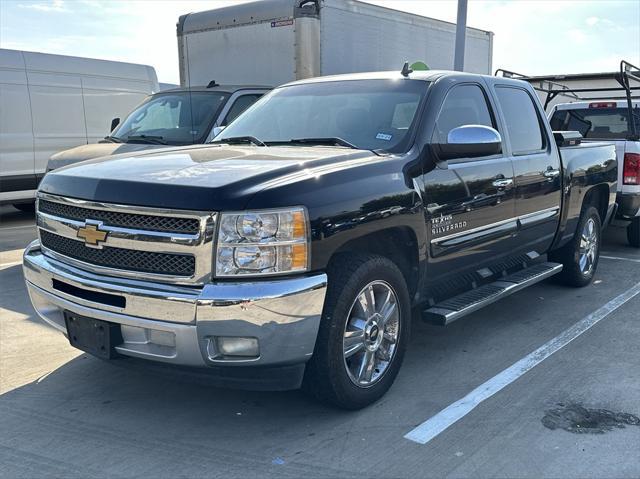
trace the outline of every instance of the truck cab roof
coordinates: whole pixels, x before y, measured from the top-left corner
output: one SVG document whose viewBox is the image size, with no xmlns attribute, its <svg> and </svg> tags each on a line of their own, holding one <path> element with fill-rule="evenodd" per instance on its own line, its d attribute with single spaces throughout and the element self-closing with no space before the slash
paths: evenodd
<svg viewBox="0 0 640 479">
<path fill-rule="evenodd" d="M 162 94 L 188 91 L 195 92 L 210 92 L 214 91 L 234 94 L 233 93 L 244 90 L 270 90 L 274 87 L 263 85 L 217 85 L 212 87 L 202 86 L 180 87 L 160 91 L 155 94 Z"/>
<path fill-rule="evenodd" d="M 300 80 L 284 84 L 277 88 L 294 85 L 340 81 L 365 80 L 414 80 L 431 82 L 446 77 L 461 79 L 467 78 L 471 80 L 481 78 L 489 84 L 497 83 L 506 84 L 516 84 L 533 90 L 529 83 L 516 79 L 471 73 L 443 70 L 414 71 L 405 76 L 403 76 L 399 69 L 395 71 L 387 71 L 343 74 L 318 77 Z"/>
</svg>

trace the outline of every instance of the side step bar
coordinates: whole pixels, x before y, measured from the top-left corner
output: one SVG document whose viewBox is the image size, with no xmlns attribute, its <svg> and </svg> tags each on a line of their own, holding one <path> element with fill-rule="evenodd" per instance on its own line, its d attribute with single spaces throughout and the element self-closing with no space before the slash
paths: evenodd
<svg viewBox="0 0 640 479">
<path fill-rule="evenodd" d="M 494 282 L 461 294 L 437 304 L 422 312 L 422 318 L 427 321 L 445 326 L 460 318 L 545 279 L 562 271 L 562 265 L 558 263 L 544 262 L 533 266 L 500 279 Z"/>
</svg>

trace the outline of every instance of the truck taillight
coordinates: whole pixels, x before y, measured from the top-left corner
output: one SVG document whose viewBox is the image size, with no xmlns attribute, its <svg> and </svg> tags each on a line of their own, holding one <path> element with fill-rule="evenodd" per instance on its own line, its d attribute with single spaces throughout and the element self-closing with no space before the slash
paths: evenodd
<svg viewBox="0 0 640 479">
<path fill-rule="evenodd" d="M 640 185 L 640 154 L 636 153 L 625 153 L 624 158 L 623 181 L 623 185 Z"/>
</svg>

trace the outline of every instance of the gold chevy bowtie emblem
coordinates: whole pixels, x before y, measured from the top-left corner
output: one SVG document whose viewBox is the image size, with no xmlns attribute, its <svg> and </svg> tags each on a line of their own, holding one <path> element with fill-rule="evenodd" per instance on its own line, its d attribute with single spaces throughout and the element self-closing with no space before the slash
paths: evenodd
<svg viewBox="0 0 640 479">
<path fill-rule="evenodd" d="M 99 225 L 91 224 L 87 224 L 83 227 L 78 229 L 77 233 L 77 237 L 83 239 L 87 245 L 98 246 L 102 242 L 106 241 L 108 233 L 107 231 L 103 231 L 99 229 Z"/>
</svg>

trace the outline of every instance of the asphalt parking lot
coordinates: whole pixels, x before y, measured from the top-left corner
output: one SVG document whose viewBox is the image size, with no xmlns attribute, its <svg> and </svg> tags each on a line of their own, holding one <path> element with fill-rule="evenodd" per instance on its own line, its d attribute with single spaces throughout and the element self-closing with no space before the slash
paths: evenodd
<svg viewBox="0 0 640 479">
<path fill-rule="evenodd" d="M 640 477 L 640 445 L 640 295 L 629 294 L 640 283 L 640 252 L 627 246 L 622 228 L 608 230 L 596 282 L 585 289 L 571 289 L 546 282 L 528 289 L 444 328 L 415 321 L 412 343 L 395 386 L 380 402 L 360 412 L 343 412 L 321 406 L 298 392 L 272 393 L 222 390 L 189 378 L 125 369 L 85 355 L 70 347 L 66 339 L 35 317 L 24 288 L 20 262 L 21 249 L 36 235 L 32 216 L 1 206 L 0 215 L 0 477 L 127 477 L 145 475 L 156 477 L 556 477 Z M 494 378 L 574 325 L 591 318 L 600 321 L 521 376 L 513 378 L 423 445 L 404 437 L 430 418 L 447 418 L 439 413 L 473 391 L 486 391 Z M 626 301 L 614 300 L 627 292 Z"/>
</svg>

